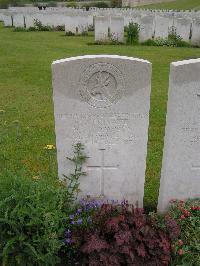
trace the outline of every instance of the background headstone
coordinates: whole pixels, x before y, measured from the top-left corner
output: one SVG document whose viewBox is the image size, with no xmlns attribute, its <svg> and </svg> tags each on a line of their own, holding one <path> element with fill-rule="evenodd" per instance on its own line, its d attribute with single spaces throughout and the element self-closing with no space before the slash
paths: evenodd
<svg viewBox="0 0 200 266">
<path fill-rule="evenodd" d="M 80 142 L 84 144 L 86 148 L 86 154 L 90 157 L 84 169 L 88 175 L 80 178 L 80 186 L 81 192 L 80 197 L 88 195 L 95 196 L 105 196 L 110 199 L 119 200 L 126 198 L 129 202 L 135 204 L 138 200 L 139 206 L 143 206 L 143 199 L 146 161 L 149 117 L 151 78 L 151 65 L 148 61 L 121 56 L 98 55 L 100 56 L 86 56 L 70 58 L 56 61 L 52 64 L 53 78 L 54 104 L 58 167 L 59 178 L 62 178 L 63 174 L 68 175 L 72 170 L 72 165 L 66 158 L 66 156 L 72 156 L 72 145 Z"/>
<path fill-rule="evenodd" d="M 156 15 L 155 20 L 155 36 L 153 36 L 157 39 L 158 38 L 164 38 L 162 39 L 168 38 L 169 24 L 169 19 L 168 17 Z"/>
<path fill-rule="evenodd" d="M 192 27 L 192 34 L 191 43 L 195 45 L 200 45 L 200 17 L 198 20 L 197 18 L 193 20 Z"/>
<path fill-rule="evenodd" d="M 103 16 L 97 16 L 99 17 L 95 17 L 95 41 L 99 41 L 101 42 L 108 41 L 108 36 L 109 38 L 108 34 L 109 22 L 109 17 Z"/>
<path fill-rule="evenodd" d="M 65 32 L 67 33 L 71 32 L 71 33 L 75 34 L 77 33 L 78 25 L 78 20 L 77 22 L 76 17 L 71 15 L 72 16 L 66 16 L 65 28 Z"/>
<path fill-rule="evenodd" d="M 115 16 L 116 17 L 111 17 L 110 28 L 110 36 L 111 40 L 119 42 L 123 42 L 124 40 L 124 19 L 123 17 Z"/>
<path fill-rule="evenodd" d="M 189 42 L 190 33 L 191 25 L 191 20 L 187 18 L 178 18 L 176 24 L 176 31 L 177 35 L 179 35 L 183 40 L 184 41 Z"/>
<path fill-rule="evenodd" d="M 143 42 L 149 39 L 153 39 L 152 38 L 154 34 L 154 17 L 152 16 L 145 16 L 141 18 L 140 23 L 139 40 L 141 42 Z"/>
<path fill-rule="evenodd" d="M 200 59 L 193 59 L 190 60 L 172 63 L 170 73 L 170 83 L 168 101 L 167 117 L 165 133 L 165 140 L 163 158 L 160 189 L 158 206 L 158 210 L 161 212 L 165 211 L 171 199 L 183 199 L 199 197 L 200 195 Z"/>
</svg>

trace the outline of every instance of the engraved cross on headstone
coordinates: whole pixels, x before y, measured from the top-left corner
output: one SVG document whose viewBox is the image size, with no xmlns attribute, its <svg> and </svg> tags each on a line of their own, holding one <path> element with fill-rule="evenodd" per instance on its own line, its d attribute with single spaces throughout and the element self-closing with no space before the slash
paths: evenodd
<svg viewBox="0 0 200 266">
<path fill-rule="evenodd" d="M 115 170 L 118 169 L 119 165 L 106 165 L 105 162 L 105 149 L 99 149 L 101 152 L 101 164 L 99 165 L 88 165 L 87 168 L 88 170 L 99 169 L 101 170 L 100 189 L 101 196 L 104 196 L 104 171 L 107 169 L 111 169 Z"/>
</svg>

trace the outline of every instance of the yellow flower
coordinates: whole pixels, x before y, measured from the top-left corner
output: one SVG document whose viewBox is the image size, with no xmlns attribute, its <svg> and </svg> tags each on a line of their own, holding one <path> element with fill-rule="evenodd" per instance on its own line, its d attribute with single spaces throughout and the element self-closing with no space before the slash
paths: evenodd
<svg viewBox="0 0 200 266">
<path fill-rule="evenodd" d="M 32 179 L 35 180 L 39 180 L 41 178 L 38 176 L 33 176 Z"/>
<path fill-rule="evenodd" d="M 55 149 L 55 146 L 53 144 L 49 144 L 45 146 L 44 149 L 50 150 Z"/>
</svg>

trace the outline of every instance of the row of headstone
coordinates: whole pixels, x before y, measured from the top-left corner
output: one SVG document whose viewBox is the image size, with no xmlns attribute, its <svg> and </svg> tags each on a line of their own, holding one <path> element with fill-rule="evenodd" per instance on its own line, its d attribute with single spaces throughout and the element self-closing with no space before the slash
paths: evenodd
<svg viewBox="0 0 200 266">
<path fill-rule="evenodd" d="M 53 80 L 53 92 L 58 166 L 58 174 L 61 179 L 73 170 L 73 165 L 65 157 L 73 155 L 73 145 L 79 142 L 85 145 L 85 151 L 89 158 L 83 170 L 88 174 L 80 179 L 80 196 L 104 197 L 108 199 L 120 201 L 124 199 L 135 205 L 143 206 L 143 202 L 146 162 L 148 135 L 150 100 L 151 84 L 151 65 L 148 61 L 124 56 L 91 55 L 64 59 L 53 62 L 52 66 Z M 161 213 L 167 209 L 170 199 L 186 199 L 200 196 L 200 101 L 200 59 L 171 63 L 170 78 L 170 84 L 163 161 L 160 190 L 158 204 L 158 209 Z"/>
<path fill-rule="evenodd" d="M 183 41 L 190 42 L 190 38 L 192 44 L 200 44 L 200 20 L 196 20 L 192 22 L 189 18 L 172 18 L 170 21 L 169 17 L 157 16 L 155 18 L 152 16 L 145 16 L 137 20 L 132 20 L 133 23 L 137 23 L 139 26 L 139 41 L 143 42 L 150 39 L 157 39 L 161 38 L 163 39 L 167 39 L 169 34 L 175 31 L 177 35 L 181 37 Z M 119 16 L 114 17 L 104 16 L 100 16 L 95 18 L 95 41 L 100 41 L 104 42 L 109 40 L 109 36 L 108 29 L 110 28 L 111 39 L 119 40 L 118 41 L 123 43 L 124 31 L 124 18 Z"/>
<path fill-rule="evenodd" d="M 124 18 L 119 16 L 112 17 L 98 16 L 99 17 L 95 17 L 95 41 L 100 42 L 106 42 L 110 40 L 116 42 L 123 42 L 124 40 Z"/>
<path fill-rule="evenodd" d="M 155 14 L 162 15 L 171 15 L 183 17 L 187 16 L 188 17 L 192 18 L 199 17 L 200 11 L 190 10 L 184 10 L 180 11 L 174 10 L 159 10 L 141 9 L 121 8 L 90 8 L 89 11 L 83 8 L 77 8 L 57 7 L 48 7 L 47 13 L 48 12 L 55 12 L 78 13 L 90 13 L 94 16 L 103 15 L 123 15 L 125 16 L 138 14 L 142 16 L 145 15 L 157 15 Z M 36 7 L 8 7 L 10 8 L 6 11 L 17 12 L 38 12 L 38 8 Z M 39 11 L 43 13 L 44 10 Z"/>
<path fill-rule="evenodd" d="M 128 16 L 119 12 L 115 16 L 110 14 L 104 15 L 105 11 L 101 11 L 102 16 L 106 19 L 101 18 L 99 23 L 104 27 L 114 27 L 114 34 L 118 28 L 117 32 L 121 32 L 119 37 L 118 35 L 116 39 L 123 39 L 121 30 L 122 18 L 124 18 L 123 26 L 127 26 L 130 22 L 137 23 L 140 27 L 139 40 L 142 42 L 154 38 L 167 38 L 173 26 L 176 30 L 176 33 L 185 41 L 191 41 L 192 44 L 199 45 L 200 43 L 200 16 L 192 18 L 188 16 L 168 15 L 156 14 L 142 15 L 138 12 Z M 88 30 L 89 27 L 93 26 L 94 18 L 92 12 L 88 13 L 80 11 L 64 11 L 55 10 L 57 11 L 25 12 L 17 12 L 13 10 L 11 12 L 5 11 L 0 14 L 0 19 L 4 21 L 5 26 L 25 27 L 28 28 L 34 26 L 34 21 L 36 20 L 40 21 L 43 25 L 55 27 L 65 25 L 65 32 L 82 33 Z M 107 40 L 107 32 L 105 36 L 103 39 Z M 102 33 L 97 33 L 98 37 Z M 113 38 L 115 37 L 113 33 Z M 116 19 L 112 18 L 116 17 Z"/>
</svg>

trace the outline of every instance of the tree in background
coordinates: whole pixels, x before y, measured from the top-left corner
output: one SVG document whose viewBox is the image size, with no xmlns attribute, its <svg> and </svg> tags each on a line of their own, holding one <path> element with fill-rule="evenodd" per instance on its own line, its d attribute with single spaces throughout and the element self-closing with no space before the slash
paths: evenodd
<svg viewBox="0 0 200 266">
<path fill-rule="evenodd" d="M 118 8 L 122 7 L 122 0 L 111 0 L 111 7 L 113 8 L 118 7 Z"/>
</svg>

